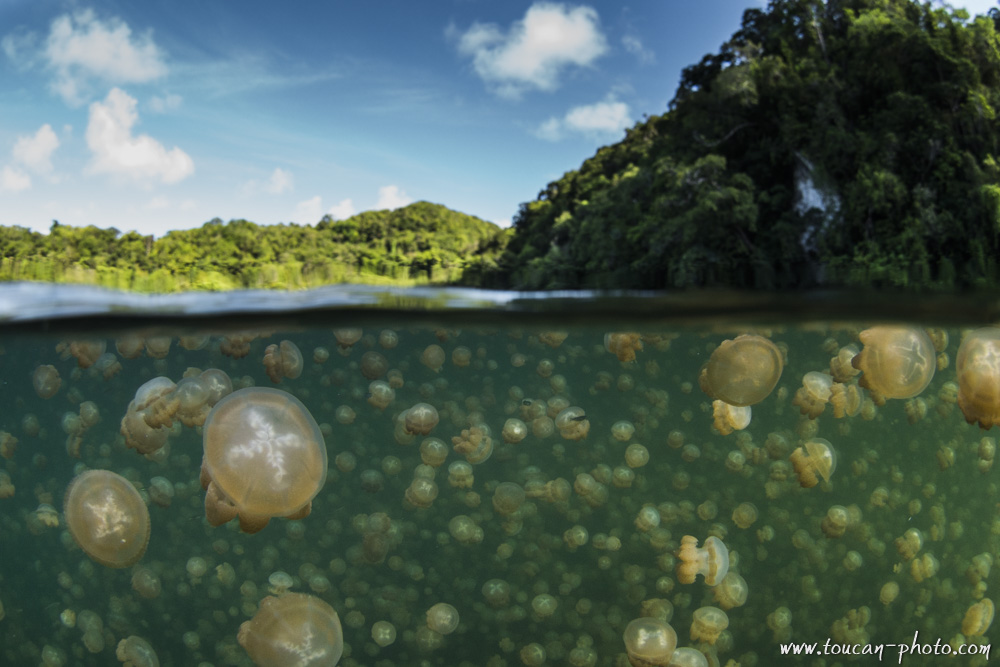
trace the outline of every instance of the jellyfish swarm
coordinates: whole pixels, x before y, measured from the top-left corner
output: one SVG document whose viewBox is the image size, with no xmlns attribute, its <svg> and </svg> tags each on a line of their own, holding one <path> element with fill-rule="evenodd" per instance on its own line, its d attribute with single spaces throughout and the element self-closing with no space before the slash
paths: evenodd
<svg viewBox="0 0 1000 667">
<path fill-rule="evenodd" d="M 324 440 L 318 425 L 304 405 L 288 393 L 274 389 L 252 387 L 233 392 L 219 401 L 206 418 L 203 436 L 204 452 L 201 477 L 202 486 L 206 489 L 206 518 L 215 527 L 239 516 L 241 530 L 250 534 L 261 530 L 272 517 L 303 518 L 309 514 L 312 500 L 324 485 L 327 472 L 327 454 Z"/>
<path fill-rule="evenodd" d="M 327 603 L 312 595 L 297 593 L 286 593 L 278 597 L 268 596 L 263 599 L 257 612 L 252 619 L 243 623 L 239 628 L 238 641 L 258 667 L 284 667 L 290 665 L 301 667 L 334 667 L 340 659 L 344 650 L 342 628 L 336 611 Z"/>
<path fill-rule="evenodd" d="M 877 403 L 883 398 L 911 398 L 920 394 L 930 382 L 935 372 L 937 360 L 935 349 L 929 337 L 923 329 L 907 326 L 877 326 L 861 331 L 859 337 L 864 346 L 861 352 L 853 358 L 852 365 L 863 373 L 858 383 L 870 391 Z"/>
<path fill-rule="evenodd" d="M 956 364 L 959 389 L 957 399 L 958 404 L 967 422 L 979 424 L 981 428 L 988 429 L 996 424 L 1000 424 L 1000 328 L 982 328 L 970 332 L 963 341 L 958 351 Z"/>
<path fill-rule="evenodd" d="M 68 486 L 65 503 L 65 515 L 70 532 L 77 544 L 96 562 L 111 568 L 126 568 L 137 562 L 145 552 L 150 533 L 150 520 L 148 510 L 140 495 L 128 480 L 114 472 L 103 470 L 91 470 L 79 474 Z"/>
</svg>

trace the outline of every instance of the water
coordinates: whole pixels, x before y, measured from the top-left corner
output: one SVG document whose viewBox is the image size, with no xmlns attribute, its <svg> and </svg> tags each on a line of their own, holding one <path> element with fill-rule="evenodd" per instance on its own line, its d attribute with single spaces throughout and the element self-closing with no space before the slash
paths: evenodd
<svg viewBox="0 0 1000 667">
<path fill-rule="evenodd" d="M 948 391 L 963 330 L 995 319 L 996 303 L 979 300 L 900 301 L 822 296 L 801 300 L 739 295 L 537 295 L 350 288 L 293 294 L 130 297 L 73 288 L 14 286 L 0 293 L 3 430 L 19 441 L 0 463 L 17 491 L 0 502 L 0 664 L 110 665 L 119 641 L 133 634 L 148 640 L 163 665 L 252 665 L 236 638 L 240 625 L 253 615 L 275 571 L 291 574 L 293 591 L 314 594 L 334 607 L 344 627 L 344 665 L 522 665 L 521 649 L 537 642 L 551 665 L 625 665 L 623 631 L 632 618 L 668 611 L 681 646 L 698 645 L 721 664 L 834 663 L 841 657 L 788 658 L 780 655 L 782 642 L 845 642 L 884 647 L 883 661 L 898 661 L 897 643 L 957 644 L 967 610 L 981 598 L 994 597 L 996 571 L 982 566 L 1000 556 L 1000 497 L 988 453 L 996 434 L 966 423 Z M 237 386 L 272 386 L 295 394 L 325 430 L 330 472 L 306 519 L 275 519 L 257 535 L 240 533 L 236 520 L 215 529 L 205 521 L 201 429 L 176 424 L 168 448 L 152 461 L 125 447 L 118 428 L 138 387 L 158 375 L 178 382 L 189 368 L 224 370 Z M 910 321 L 948 335 L 939 370 L 917 400 L 889 400 L 884 406 L 836 420 L 830 406 L 812 421 L 792 403 L 806 371 L 830 371 L 830 358 L 878 319 Z M 87 468 L 110 469 L 131 480 L 148 498 L 153 477 L 167 478 L 176 492 L 168 508 L 150 501 L 151 532 L 148 549 L 138 565 L 159 576 L 163 592 L 148 600 L 132 589 L 133 568 L 110 569 L 87 558 L 66 530 L 62 496 L 74 475 Z M 777 388 L 753 409 L 749 427 L 724 436 L 712 429 L 712 402 L 699 388 L 698 373 L 719 343 L 745 331 L 766 335 L 788 357 Z M 694 610 L 718 603 L 700 575 L 693 584 L 678 583 L 675 554 L 684 535 L 721 538 L 750 591 L 745 604 L 728 610 L 729 627 L 713 647 L 689 639 Z M 421 437 L 398 433 L 395 418 L 418 401 L 433 404 L 441 418 L 430 434 L 447 444 L 447 459 L 433 474 L 439 493 L 427 509 L 404 500 L 421 460 Z M 536 399 L 544 410 L 579 405 L 591 427 L 581 441 L 529 433 L 519 444 L 505 444 L 500 432 L 510 417 L 530 421 L 524 399 Z M 127 334 L 171 338 L 164 358 L 114 356 L 122 370 L 107 377 L 56 349 L 65 341 L 99 340 L 110 353 Z M 589 502 L 575 490 L 562 502 L 530 497 L 512 518 L 493 509 L 493 492 L 501 482 L 514 482 L 534 495 L 542 483 L 560 479 L 584 488 L 587 474 L 604 486 Z M 830 481 L 803 489 L 787 463 L 792 450 L 815 436 L 831 441 L 839 461 Z M 474 466 L 471 488 L 452 487 L 447 466 L 464 459 L 451 445 L 470 424 L 487 424 L 496 444 L 491 458 Z M 294 342 L 306 359 L 301 376 L 274 384 L 264 372 L 265 347 L 284 340 Z M 381 355 L 396 386 L 394 399 L 384 410 L 369 404 L 370 382 L 360 369 L 365 353 Z M 461 616 L 457 631 L 441 638 L 426 631 L 426 611 L 439 601 L 453 605 Z M 605 348 L 606 332 L 641 332 L 635 361 L 623 363 Z M 91 654 L 71 617 L 82 620 L 87 609 L 101 617 L 103 650 Z M 32 389 L 32 372 L 47 363 L 58 369 L 62 387 L 45 401 Z M 89 400 L 101 417 L 73 443 L 62 425 Z M 463 514 L 482 530 L 480 542 L 460 543 L 448 523 Z M 221 353 L 222 341 L 255 331 L 245 358 Z M 658 508 L 660 527 L 644 532 L 634 522 L 645 504 Z M 377 621 L 393 623 L 397 640 L 382 648 L 371 639 Z M 840 537 L 825 516 L 836 505 L 847 508 L 851 521 Z M 923 543 L 910 561 L 895 542 L 915 528 Z M 648 464 L 626 467 L 625 448 L 637 442 L 648 450 Z M 366 516 L 387 514 L 389 531 L 366 539 Z M 430 345 L 442 347 L 446 359 L 438 372 L 420 362 Z M 363 336 L 354 346 L 339 346 L 332 329 L 360 328 Z M 757 519 L 744 529 L 732 517 L 743 503 L 755 506 Z M 536 614 L 531 603 L 546 594 L 559 603 L 550 617 Z M 37 510 L 45 502 L 60 512 L 58 527 L 46 526 Z M 635 428 L 630 441 L 617 441 L 611 427 L 625 420 Z M 773 630 L 780 607 L 791 612 L 789 630 Z M 503 589 L 509 587 L 508 600 L 489 602 L 482 589 Z M 905 656 L 903 664 L 940 664 L 941 657 Z M 898 585 L 898 597 L 886 604 L 879 596 L 890 581 Z M 918 582 L 912 572 L 937 563 L 936 572 Z M 993 628 L 965 643 L 989 645 Z M 586 544 L 570 547 L 579 526 L 587 532 Z M 986 664 L 981 656 L 958 658 L 953 664 Z M 312 361 L 322 347 L 329 358 Z"/>
</svg>

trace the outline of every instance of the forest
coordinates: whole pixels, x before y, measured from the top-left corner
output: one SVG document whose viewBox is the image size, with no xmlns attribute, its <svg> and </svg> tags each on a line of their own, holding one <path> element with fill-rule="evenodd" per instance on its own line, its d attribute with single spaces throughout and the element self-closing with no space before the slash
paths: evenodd
<svg viewBox="0 0 1000 667">
<path fill-rule="evenodd" d="M 966 12 L 905 0 L 772 0 L 766 9 L 746 9 L 740 29 L 716 52 L 685 69 L 670 109 L 637 123 L 620 143 L 605 147 L 519 208 L 512 237 L 487 283 L 529 289 L 740 287 L 791 289 L 816 287 L 883 287 L 914 290 L 959 290 L 997 287 L 1000 280 L 1000 173 L 997 111 L 1000 106 L 1000 11 L 972 20 Z"/>
<path fill-rule="evenodd" d="M 443 284 L 515 289 L 736 287 L 766 289 L 865 287 L 945 291 L 1000 287 L 1000 119 L 1000 10 L 972 20 L 964 10 L 908 0 L 770 0 L 766 9 L 746 9 L 739 29 L 718 50 L 683 70 L 677 92 L 666 110 L 638 121 L 620 142 L 605 147 L 521 205 L 510 229 L 424 201 L 392 211 L 370 211 L 339 222 L 326 218 L 314 226 L 213 220 L 197 229 L 170 232 L 160 240 L 110 229 L 68 227 L 55 222 L 47 235 L 16 227 L 0 227 L 0 280 L 38 280 L 87 283 L 143 291 L 245 288 L 301 288 L 341 282 L 406 285 Z"/>
<path fill-rule="evenodd" d="M 259 225 L 243 220 L 213 220 L 196 229 L 169 232 L 160 239 L 91 226 L 78 228 L 54 223 L 47 235 L 16 227 L 0 227 L 0 280 L 33 280 L 80 283 L 146 292 L 256 288 L 296 289 L 344 282 L 399 285 L 454 284 L 463 277 L 495 271 L 497 258 L 510 233 L 486 221 L 426 202 L 418 202 L 396 210 L 368 211 L 339 222 L 326 217 L 314 226 L 291 224 Z"/>
</svg>

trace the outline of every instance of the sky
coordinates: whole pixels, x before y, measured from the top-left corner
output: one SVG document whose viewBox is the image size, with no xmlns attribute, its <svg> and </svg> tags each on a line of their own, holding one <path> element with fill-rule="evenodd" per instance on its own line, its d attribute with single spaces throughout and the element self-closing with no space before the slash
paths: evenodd
<svg viewBox="0 0 1000 667">
<path fill-rule="evenodd" d="M 682 68 L 717 50 L 739 26 L 744 8 L 764 6 L 763 0 L 602 0 L 580 3 L 455 0 L 346 2 L 183 0 L 0 0 L 0 223 L 47 231 L 53 220 L 73 226 L 94 225 L 161 236 L 170 230 L 196 227 L 213 218 L 314 224 L 327 214 L 338 220 L 365 210 L 396 208 L 420 199 L 433 202 L 507 226 L 520 205 L 607 144 L 614 143 L 643 115 L 663 113 L 675 91 Z M 976 15 L 997 4 L 994 0 L 952 2 Z"/>
</svg>

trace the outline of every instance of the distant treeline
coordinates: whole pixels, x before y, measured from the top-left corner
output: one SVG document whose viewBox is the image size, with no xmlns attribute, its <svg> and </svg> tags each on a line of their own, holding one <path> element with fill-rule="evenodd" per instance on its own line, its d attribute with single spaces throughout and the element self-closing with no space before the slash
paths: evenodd
<svg viewBox="0 0 1000 667">
<path fill-rule="evenodd" d="M 506 244 L 508 233 L 492 223 L 427 202 L 418 202 L 399 209 L 365 212 L 339 222 L 326 217 L 314 227 L 293 224 L 259 225 L 243 220 L 213 220 L 196 229 L 170 232 L 161 238 L 92 227 L 78 228 L 54 223 L 47 235 L 16 227 L 0 227 L 0 280 L 34 280 L 81 283 L 141 291 L 220 290 L 239 288 L 303 288 L 343 282 L 408 285 L 456 283 L 462 278 L 496 270 L 495 261 Z"/>
</svg>

